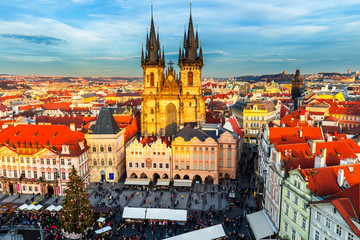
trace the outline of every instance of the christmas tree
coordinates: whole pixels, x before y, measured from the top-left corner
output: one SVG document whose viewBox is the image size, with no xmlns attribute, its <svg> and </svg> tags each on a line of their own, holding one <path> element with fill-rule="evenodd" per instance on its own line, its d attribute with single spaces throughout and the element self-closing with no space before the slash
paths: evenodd
<svg viewBox="0 0 360 240">
<path fill-rule="evenodd" d="M 60 214 L 60 220 L 61 228 L 63 232 L 65 237 L 72 239 L 78 239 L 82 237 L 86 231 L 91 230 L 89 229 L 93 226 L 92 211 L 90 206 L 90 202 L 87 197 L 87 193 L 84 187 L 83 180 L 77 174 L 75 167 L 73 165 L 69 178 L 70 181 L 67 184 L 67 188 L 65 191 L 65 198 L 62 203 L 63 204 L 63 208 Z"/>
</svg>

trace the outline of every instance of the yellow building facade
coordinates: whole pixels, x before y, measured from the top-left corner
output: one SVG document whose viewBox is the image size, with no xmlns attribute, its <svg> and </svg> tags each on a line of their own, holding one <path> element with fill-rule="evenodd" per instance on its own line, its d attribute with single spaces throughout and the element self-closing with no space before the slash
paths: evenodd
<svg viewBox="0 0 360 240">
<path fill-rule="evenodd" d="M 196 123 L 199 127 L 205 122 L 205 103 L 202 99 L 201 94 L 201 70 L 203 66 L 202 51 L 198 43 L 198 34 L 194 32 L 191 15 L 190 16 L 188 32 L 184 37 L 184 47 L 179 49 L 179 59 L 180 75 L 176 74 L 171 62 L 165 74 L 164 75 L 165 63 L 164 50 L 161 54 L 159 35 L 155 33 L 153 18 L 151 20 L 151 24 L 150 33 L 147 37 L 146 50 L 142 52 L 141 64 L 143 69 L 144 83 L 144 87 L 143 100 L 141 108 L 141 130 L 143 136 L 173 136 L 187 123 Z"/>
</svg>

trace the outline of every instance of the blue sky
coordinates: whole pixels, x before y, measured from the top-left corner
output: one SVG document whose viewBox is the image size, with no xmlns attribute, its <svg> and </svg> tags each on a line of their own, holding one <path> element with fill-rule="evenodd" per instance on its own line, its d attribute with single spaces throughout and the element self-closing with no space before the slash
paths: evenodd
<svg viewBox="0 0 360 240">
<path fill-rule="evenodd" d="M 355 0 L 192 0 L 193 21 L 198 24 L 199 36 L 202 41 L 204 57 L 203 77 L 230 77 L 248 74 L 279 73 L 284 70 L 295 72 L 296 68 L 300 68 L 302 73 L 313 73 L 325 71 L 345 72 L 347 68 L 358 70 L 360 63 L 360 0 Z M 146 31 L 150 23 L 150 0 L 0 0 L 0 73 L 78 76 L 142 76 L 140 64 L 141 44 L 146 40 Z M 161 44 L 165 44 L 166 61 L 171 60 L 177 62 L 179 41 L 183 39 L 184 26 L 189 20 L 189 1 L 181 0 L 153 0 L 155 25 L 159 27 Z"/>
</svg>

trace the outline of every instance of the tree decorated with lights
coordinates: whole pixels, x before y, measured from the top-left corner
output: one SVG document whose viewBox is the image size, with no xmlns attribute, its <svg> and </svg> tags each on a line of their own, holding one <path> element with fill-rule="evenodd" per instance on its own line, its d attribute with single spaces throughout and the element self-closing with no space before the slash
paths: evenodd
<svg viewBox="0 0 360 240">
<path fill-rule="evenodd" d="M 60 214 L 60 220 L 61 228 L 63 232 L 65 237 L 71 239 L 78 239 L 82 237 L 85 232 L 89 231 L 93 224 L 92 211 L 90 206 L 90 202 L 87 197 L 87 193 L 84 187 L 84 183 L 80 176 L 78 176 L 74 165 L 69 176 L 69 180 L 70 180 L 67 184 L 67 188 L 65 191 L 65 198 L 62 203 L 63 204 L 63 208 Z"/>
</svg>

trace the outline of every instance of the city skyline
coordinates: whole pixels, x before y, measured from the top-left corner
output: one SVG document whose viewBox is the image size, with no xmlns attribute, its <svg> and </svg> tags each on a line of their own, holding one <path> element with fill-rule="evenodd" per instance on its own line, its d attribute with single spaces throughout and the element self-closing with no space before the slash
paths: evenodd
<svg viewBox="0 0 360 240">
<path fill-rule="evenodd" d="M 202 77 L 231 77 L 250 74 L 277 73 L 286 70 L 291 73 L 300 68 L 303 73 L 313 73 L 325 71 L 335 71 L 344 72 L 348 68 L 358 69 L 356 50 L 360 47 L 358 42 L 360 23 L 358 19 L 360 1 L 350 0 L 339 3 L 324 1 L 313 2 L 309 1 L 279 1 L 275 4 L 260 0 L 250 2 L 242 1 L 199 1 L 192 1 L 193 22 L 199 26 L 199 37 L 202 42 L 205 66 Z M 17 0 L 12 2 L 0 1 L 0 73 L 25 75 L 29 74 L 77 76 L 141 76 L 142 70 L 140 66 L 141 46 L 146 40 L 146 31 L 150 26 L 150 1 L 140 0 L 136 2 L 123 0 L 71 0 L 67 1 L 39 0 L 28 2 Z M 184 27 L 189 20 L 189 1 L 170 1 L 159 0 L 154 2 L 154 21 L 160 32 L 160 43 L 165 46 L 165 54 L 166 62 L 172 61 L 177 63 L 179 42 L 183 40 Z"/>
</svg>

